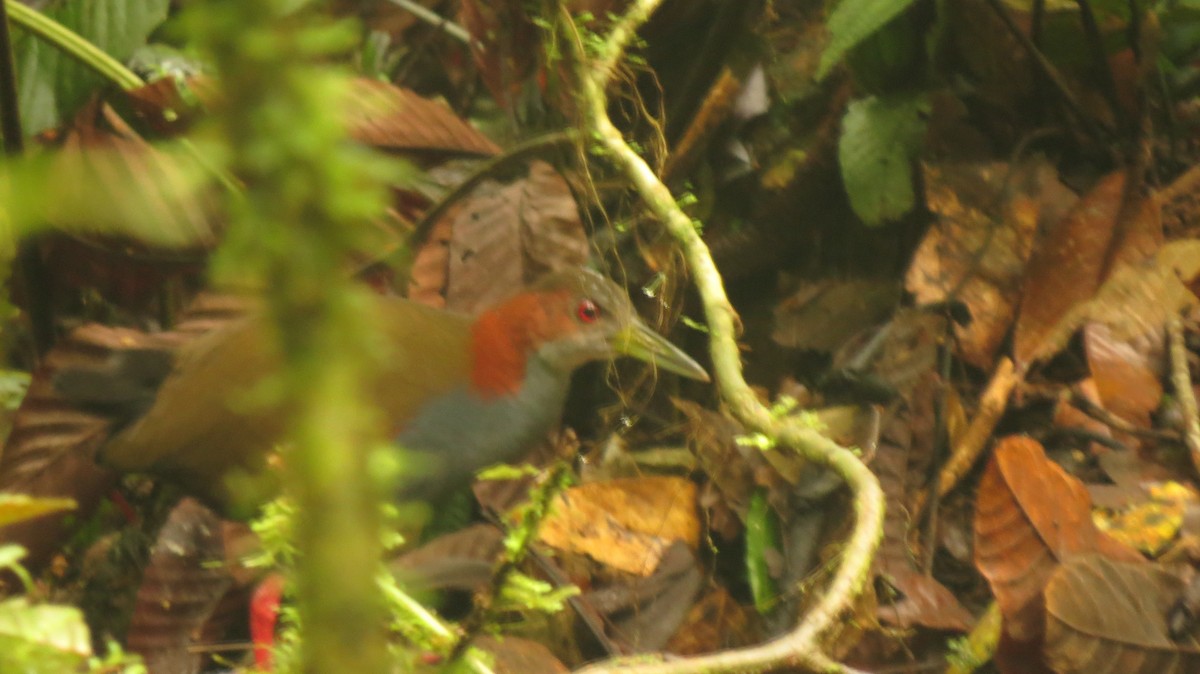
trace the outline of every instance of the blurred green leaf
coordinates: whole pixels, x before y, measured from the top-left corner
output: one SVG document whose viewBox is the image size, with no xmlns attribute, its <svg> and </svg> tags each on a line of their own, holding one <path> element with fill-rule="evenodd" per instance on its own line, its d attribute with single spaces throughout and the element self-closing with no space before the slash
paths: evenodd
<svg viewBox="0 0 1200 674">
<path fill-rule="evenodd" d="M 867 225 L 877 225 L 902 215 L 911 209 L 916 201 L 913 181 L 913 162 L 922 141 L 930 105 L 925 95 L 883 98 L 871 97 L 851 103 L 844 118 L 842 134 L 839 143 L 839 161 L 846 190 L 853 210 Z"/>
<path fill-rule="evenodd" d="M 14 412 L 20 405 L 28 389 L 31 379 L 29 373 L 16 370 L 0 370 L 0 407 Z"/>
<path fill-rule="evenodd" d="M 104 84 L 100 77 L 90 69 L 70 58 L 54 46 L 19 29 L 14 29 L 13 34 L 21 115 L 25 133 L 31 135 L 59 125 L 73 114 L 92 92 Z M 43 13 L 75 32 L 118 60 L 125 61 L 141 46 L 145 44 L 150 33 L 165 20 L 170 0 L 56 0 L 44 5 Z"/>
<path fill-rule="evenodd" d="M 830 16 L 827 25 L 830 36 L 830 41 L 821 57 L 817 73 L 817 79 L 823 79 L 835 65 L 841 61 L 845 53 L 877 31 L 915 2 L 915 0 L 841 0 Z"/>
<path fill-rule="evenodd" d="M 73 607 L 44 604 L 40 605 L 31 604 L 24 596 L 0 602 L 0 671 L 28 674 L 57 674 L 72 671 L 91 655 L 90 637 L 81 612 Z"/>
</svg>

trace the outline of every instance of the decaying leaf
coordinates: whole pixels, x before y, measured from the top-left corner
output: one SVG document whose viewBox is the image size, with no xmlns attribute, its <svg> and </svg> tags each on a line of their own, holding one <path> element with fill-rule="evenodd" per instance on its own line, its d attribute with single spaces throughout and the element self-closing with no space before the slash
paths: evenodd
<svg viewBox="0 0 1200 674">
<path fill-rule="evenodd" d="M 992 361 L 1010 327 L 1020 293 L 1020 279 L 1033 248 L 1034 238 L 1039 229 L 1058 220 L 1077 199 L 1058 179 L 1053 166 L 1043 158 L 1032 158 L 1020 164 L 990 163 L 925 164 L 925 201 L 937 218 L 918 249 L 906 275 L 906 286 L 920 304 L 954 301 L 963 303 L 971 313 L 971 323 L 954 327 L 959 340 L 959 355 L 966 361 L 983 369 L 991 369 Z"/>
<path fill-rule="evenodd" d="M 1126 192 L 1126 179 L 1124 173 L 1114 173 L 1103 179 L 1076 205 L 1041 244 L 1030 262 L 1022 287 L 1020 313 L 1015 327 L 1013 353 L 1019 370 L 1027 367 L 1032 362 L 1055 352 L 1080 325 L 1076 312 L 1096 297 L 1102 286 L 1115 272 L 1124 266 L 1141 263 L 1155 254 L 1162 241 L 1162 228 L 1159 209 L 1154 199 L 1144 199 Z"/>
<path fill-rule="evenodd" d="M 448 306 L 469 313 L 490 305 L 519 290 L 549 271 L 579 266 L 587 260 L 589 248 L 575 200 L 566 182 L 550 164 L 535 160 L 530 165 L 527 177 L 505 186 L 492 183 L 475 191 L 454 220 L 450 243 Z"/>
<path fill-rule="evenodd" d="M 1200 670 L 1200 644 L 1193 634 L 1181 640 L 1172 640 L 1167 632 L 1166 615 L 1186 584 L 1179 574 L 1158 565 L 1116 562 L 1096 554 L 1078 558 L 1060 568 L 1046 587 L 1046 658 L 1059 674 L 1088 674 L 1119 671 L 1130 674 L 1184 674 Z"/>
<path fill-rule="evenodd" d="M 981 573 L 987 578 L 1005 618 L 1005 633 L 1022 642 L 1035 639 L 1041 634 L 1042 618 L 1041 596 L 1047 582 L 1063 561 L 1085 554 L 1102 553 L 1123 560 L 1141 560 L 1141 556 L 1098 531 L 1091 518 L 1090 499 L 1083 484 L 1046 458 L 1042 447 L 1035 440 L 1020 436 L 1010 436 L 1000 441 L 979 485 L 975 519 L 976 563 Z"/>
<path fill-rule="evenodd" d="M 582 553 L 622 571 L 644 576 L 653 574 L 664 554 L 674 541 L 683 541 L 694 549 L 699 544 L 700 526 L 696 508 L 696 486 L 689 480 L 671 477 L 648 477 L 589 484 L 569 489 L 555 500 L 550 515 L 542 522 L 539 538 L 548 545 L 566 551 Z"/>
<path fill-rule="evenodd" d="M 141 655 L 152 671 L 195 671 L 198 667 L 201 656 L 190 648 L 215 607 L 234 581 L 224 565 L 224 550 L 220 520 L 212 511 L 192 499 L 185 499 L 171 512 L 155 543 L 138 592 L 126 639 L 128 649 Z"/>
</svg>

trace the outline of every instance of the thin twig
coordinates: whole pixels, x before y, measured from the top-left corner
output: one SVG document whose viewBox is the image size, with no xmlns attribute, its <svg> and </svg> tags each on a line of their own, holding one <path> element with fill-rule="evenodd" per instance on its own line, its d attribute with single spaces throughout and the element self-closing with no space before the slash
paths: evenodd
<svg viewBox="0 0 1200 674">
<path fill-rule="evenodd" d="M 1014 363 L 1008 358 L 1003 358 L 993 374 L 992 378 L 981 397 L 978 410 L 967 430 L 955 448 L 952 457 L 943 468 L 939 476 L 938 491 L 940 495 L 947 495 L 976 462 L 993 430 L 1006 409 L 1009 395 L 1020 378 L 1014 374 Z"/>
<path fill-rule="evenodd" d="M 1169 353 L 1172 385 L 1184 416 L 1184 439 L 1195 467 L 1200 473 L 1200 416 L 1190 374 L 1182 319 L 1174 314 L 1168 318 Z"/>
<path fill-rule="evenodd" d="M 1125 420 L 1089 399 L 1077 391 L 1068 391 L 1066 394 L 1068 402 L 1082 412 L 1093 419 L 1102 423 L 1119 432 L 1134 436 L 1147 438 L 1158 441 L 1178 443 L 1180 439 L 1179 434 L 1155 429 L 1146 429 L 1138 427 Z"/>
<path fill-rule="evenodd" d="M 1055 88 L 1068 109 L 1079 122 L 1094 138 L 1102 140 L 1111 135 L 1111 130 L 1106 128 L 1097 120 L 1087 114 L 1054 66 L 1045 57 L 1033 42 L 1019 27 L 1009 11 L 1000 0 L 986 0 L 987 3 L 1000 18 L 1007 28 L 1032 58 L 1035 65 L 1042 74 Z"/>
<path fill-rule="evenodd" d="M 454 22 L 411 0 L 387 0 L 393 4 L 407 11 L 419 19 L 442 31 L 451 37 L 465 44 L 470 44 L 471 38 L 468 32 L 461 26 Z"/>
</svg>

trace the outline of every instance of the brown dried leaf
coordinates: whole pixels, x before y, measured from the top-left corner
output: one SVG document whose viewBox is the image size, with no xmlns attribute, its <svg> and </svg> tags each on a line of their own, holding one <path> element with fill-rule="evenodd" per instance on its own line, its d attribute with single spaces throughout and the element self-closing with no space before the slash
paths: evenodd
<svg viewBox="0 0 1200 674">
<path fill-rule="evenodd" d="M 598 561 L 623 571 L 643 576 L 653 574 L 666 551 L 674 541 L 682 541 L 694 549 L 699 544 L 700 525 L 696 509 L 696 486 L 690 480 L 672 477 L 646 477 L 589 484 L 569 489 L 556 499 L 539 532 L 539 538 L 547 544 L 561 550 L 586 554 Z"/>
<path fill-rule="evenodd" d="M 490 655 L 492 659 L 491 670 L 496 674 L 564 674 L 570 670 L 544 645 L 529 639 L 508 635 L 502 639 L 484 636 L 476 639 L 471 643 Z"/>
<path fill-rule="evenodd" d="M 474 313 L 515 293 L 548 272 L 582 265 L 588 258 L 589 246 L 575 201 L 565 180 L 547 162 L 535 161 L 530 164 L 528 176 L 508 185 L 486 182 L 473 192 L 454 218 L 450 243 L 446 305 L 458 311 Z"/>
<path fill-rule="evenodd" d="M 903 505 L 911 503 L 916 492 L 925 482 L 932 456 L 933 443 L 934 399 L 941 387 L 940 380 L 932 370 L 927 370 L 915 386 L 906 391 L 904 402 L 885 415 L 882 434 L 871 466 L 891 507 L 886 510 L 883 539 L 876 560 L 876 572 L 903 596 L 893 603 L 879 605 L 875 612 L 880 622 L 905 627 L 920 625 L 935 629 L 967 631 L 974 619 L 950 591 L 935 579 L 921 572 L 913 560 L 924 555 L 913 547 L 919 543 L 910 533 L 911 515 Z"/>
<path fill-rule="evenodd" d="M 714 586 L 692 605 L 682 624 L 664 648 L 668 652 L 681 656 L 697 655 L 750 645 L 759 641 L 756 628 L 757 621 L 749 609 L 739 604 L 724 587 Z"/>
<path fill-rule="evenodd" d="M 141 655 L 151 671 L 168 672 L 198 671 L 200 655 L 189 649 L 215 607 L 234 581 L 224 565 L 224 551 L 219 517 L 193 499 L 185 499 L 174 509 L 160 532 L 138 591 L 126 641 L 128 649 Z"/>
<path fill-rule="evenodd" d="M 1174 642 L 1168 635 L 1166 615 L 1186 585 L 1179 575 L 1157 565 L 1123 563 L 1094 555 L 1075 559 L 1057 571 L 1046 587 L 1046 656 L 1053 669 L 1061 674 L 1094 674 L 1098 672 L 1120 672 L 1124 674 L 1181 674 L 1200 671 L 1200 643 L 1193 637 Z"/>
<path fill-rule="evenodd" d="M 1113 542 L 1097 530 L 1091 518 L 1089 497 L 1084 485 L 1046 457 L 1040 444 L 1028 437 L 1010 435 L 998 443 L 978 488 L 975 524 L 975 550 L 977 567 L 987 579 L 1004 615 L 1006 633 L 1020 641 L 1034 640 L 1041 632 L 1042 619 L 1040 601 L 1044 587 L 1061 561 L 1102 550 L 1128 561 L 1142 559 L 1137 553 Z"/>
<path fill-rule="evenodd" d="M 1200 274 L 1200 240 L 1180 240 L 1167 244 L 1151 259 L 1141 263 L 1123 265 L 1103 284 L 1093 299 L 1073 307 L 1045 337 L 1040 347 L 1031 354 L 1034 361 L 1059 351 L 1068 341 L 1073 333 L 1088 321 L 1095 321 L 1108 326 L 1112 339 L 1123 341 L 1146 340 L 1161 342 L 1162 327 L 1168 316 L 1200 305 L 1196 295 L 1189 287 Z"/>
<path fill-rule="evenodd" d="M 1091 323 L 1084 328 L 1084 346 L 1090 370 L 1103 406 L 1111 412 L 1141 428 L 1150 428 L 1151 415 L 1159 406 L 1163 393 L 1160 377 L 1162 370 L 1162 348 L 1161 331 L 1157 341 L 1148 345 L 1113 339 L 1110 327 L 1100 323 Z"/>
<path fill-rule="evenodd" d="M 1035 252 L 1023 282 L 1021 307 L 1014 334 L 1014 360 L 1020 370 L 1057 350 L 1082 322 L 1071 317 L 1096 296 L 1102 285 L 1122 266 L 1139 263 L 1152 256 L 1162 243 L 1162 229 L 1159 209 L 1154 199 L 1140 199 L 1129 207 L 1122 208 L 1127 193 L 1124 173 L 1114 173 L 1103 179 L 1079 202 Z"/>
<path fill-rule="evenodd" d="M 431 151 L 491 156 L 499 152 L 499 146 L 454 113 L 446 104 L 425 99 L 412 91 L 373 79 L 359 78 L 353 80 L 348 100 L 347 115 L 352 137 L 365 144 L 396 151 Z"/>
<path fill-rule="evenodd" d="M 973 316 L 970 325 L 956 327 L 961 358 L 981 368 L 990 370 L 994 356 L 1009 329 L 1020 291 L 1020 278 L 1031 253 L 1034 237 L 1040 226 L 1058 218 L 1077 198 L 1058 181 L 1054 168 L 1044 159 L 1036 158 L 1015 166 L 1001 163 L 927 164 L 924 171 L 926 204 L 938 216 L 916 253 L 906 276 L 906 286 L 920 305 L 954 300 L 964 303 Z"/>
<path fill-rule="evenodd" d="M 125 124 L 111 109 L 95 104 L 86 107 L 77 117 L 60 150 L 53 155 L 48 169 L 56 187 L 54 202 L 40 205 L 47 221 L 64 229 L 121 235 L 162 246 L 210 249 L 217 237 L 200 189 L 209 178 L 193 158 L 182 153 L 169 153 L 150 145 Z"/>
<path fill-rule="evenodd" d="M 775 306 L 772 339 L 777 343 L 788 348 L 809 349 L 832 352 L 865 329 L 884 321 L 894 310 L 902 291 L 894 282 L 865 279 L 851 280 L 827 280 L 805 284 Z"/>
</svg>

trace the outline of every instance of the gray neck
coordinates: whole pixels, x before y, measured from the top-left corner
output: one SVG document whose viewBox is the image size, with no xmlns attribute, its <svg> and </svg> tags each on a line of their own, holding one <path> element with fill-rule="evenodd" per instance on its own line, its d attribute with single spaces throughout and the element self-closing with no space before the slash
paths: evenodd
<svg viewBox="0 0 1200 674">
<path fill-rule="evenodd" d="M 397 442 L 418 458 L 418 463 L 425 464 L 425 475 L 410 480 L 402 495 L 409 498 L 428 497 L 456 483 L 466 483 L 474 472 L 486 466 L 517 460 L 560 421 L 570 379 L 570 371 L 555 367 L 536 354 L 527 361 L 525 381 L 515 395 L 482 397 L 467 387 L 458 388 L 425 407 L 397 438 Z"/>
</svg>

